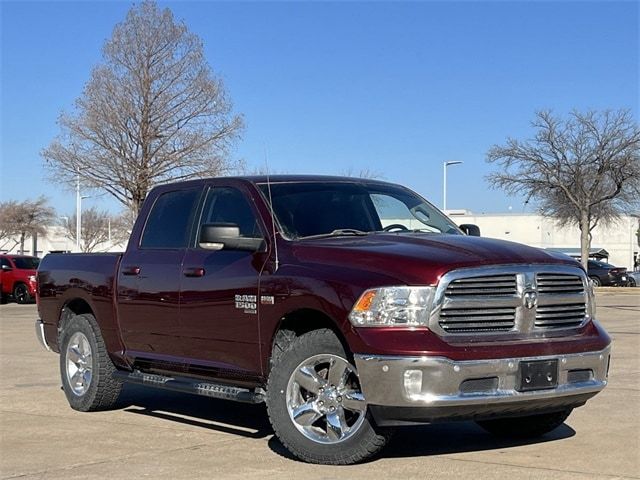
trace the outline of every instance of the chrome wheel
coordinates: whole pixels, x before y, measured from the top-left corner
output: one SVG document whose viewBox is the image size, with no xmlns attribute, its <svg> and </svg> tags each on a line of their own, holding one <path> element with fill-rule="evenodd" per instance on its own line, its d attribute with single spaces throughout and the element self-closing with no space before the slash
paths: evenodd
<svg viewBox="0 0 640 480">
<path fill-rule="evenodd" d="M 311 357 L 302 362 L 293 372 L 289 380 L 286 395 L 287 410 L 294 425 L 304 436 L 315 442 L 329 444 L 343 441 L 356 433 L 365 420 L 366 404 L 355 368 L 343 358 L 332 354 L 319 354 Z"/>
<path fill-rule="evenodd" d="M 87 391 L 91 383 L 92 377 L 92 354 L 90 342 L 86 336 L 80 332 L 75 332 L 69 340 L 66 352 L 66 374 L 68 383 L 71 390 L 75 395 L 80 396 L 84 395 Z"/>
</svg>

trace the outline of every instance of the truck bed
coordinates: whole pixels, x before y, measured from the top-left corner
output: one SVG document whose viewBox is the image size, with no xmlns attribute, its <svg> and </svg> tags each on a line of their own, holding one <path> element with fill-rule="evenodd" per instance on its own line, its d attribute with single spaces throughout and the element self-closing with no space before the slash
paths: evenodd
<svg viewBox="0 0 640 480">
<path fill-rule="evenodd" d="M 120 343 L 114 309 L 114 300 L 116 295 L 115 280 L 122 253 L 79 253 L 77 254 L 49 254 L 42 259 L 38 271 L 38 307 L 40 317 L 44 324 L 45 332 L 53 334 L 46 336 L 53 340 L 50 346 L 54 351 L 58 351 L 57 334 L 54 333 L 63 314 L 63 306 L 72 298 L 76 302 L 85 302 L 100 320 L 100 327 L 110 352 L 117 351 Z M 78 310 L 82 311 L 82 305 L 77 305 Z"/>
</svg>

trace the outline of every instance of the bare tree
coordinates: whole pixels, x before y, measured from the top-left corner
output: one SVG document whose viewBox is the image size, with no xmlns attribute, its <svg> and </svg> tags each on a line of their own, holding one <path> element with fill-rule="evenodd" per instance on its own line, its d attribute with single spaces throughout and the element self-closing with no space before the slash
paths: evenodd
<svg viewBox="0 0 640 480">
<path fill-rule="evenodd" d="M 3 247 L 14 237 L 19 237 L 14 245 L 20 243 L 19 254 L 24 254 L 24 247 L 26 236 L 42 236 L 46 234 L 47 230 L 47 225 L 51 223 L 55 217 L 55 212 L 53 208 L 48 205 L 48 200 L 42 196 L 35 200 L 28 200 L 20 202 L 14 201 L 3 202 L 0 206 L 0 237 L 4 242 Z"/>
<path fill-rule="evenodd" d="M 639 207 L 640 183 L 640 129 L 628 110 L 581 113 L 573 110 L 567 118 L 561 118 L 548 111 L 538 112 L 532 124 L 536 131 L 534 138 L 525 141 L 509 138 L 505 145 L 494 145 L 487 154 L 487 162 L 496 163 L 501 171 L 489 175 L 488 179 L 494 188 L 503 188 L 507 193 L 522 195 L 537 202 L 542 213 L 556 218 L 560 224 L 575 224 L 580 228 L 581 261 L 586 268 L 591 240 L 591 232 L 596 225 L 609 223 L 624 212 Z"/>
<path fill-rule="evenodd" d="M 373 170 L 369 168 L 363 168 L 359 170 L 354 169 L 353 167 L 349 167 L 341 172 L 341 175 L 348 177 L 356 177 L 364 179 L 373 179 L 371 180 L 379 179 L 383 179 L 384 175 L 377 171 Z"/>
<path fill-rule="evenodd" d="M 131 229 L 129 222 L 129 214 L 117 215 L 112 215 L 105 211 L 101 211 L 94 207 L 82 211 L 81 241 L 80 246 L 82 252 L 92 252 L 97 250 L 101 247 L 107 249 L 115 245 L 120 245 L 128 239 Z M 66 237 L 75 242 L 76 240 L 76 213 L 67 216 L 61 224 L 63 228 Z"/>
<path fill-rule="evenodd" d="M 60 133 L 42 153 L 53 179 L 71 184 L 79 174 L 85 186 L 105 190 L 136 214 L 149 190 L 160 183 L 206 176 L 216 176 L 233 170 L 237 165 L 229 159 L 229 150 L 243 128 L 242 117 L 232 113 L 232 105 L 221 80 L 215 77 L 204 56 L 202 41 L 187 29 L 185 23 L 176 21 L 169 9 L 160 10 L 154 1 L 146 1 L 128 11 L 126 19 L 115 27 L 111 39 L 103 46 L 103 62 L 94 68 L 81 96 L 76 100 L 74 110 L 59 117 Z"/>
</svg>

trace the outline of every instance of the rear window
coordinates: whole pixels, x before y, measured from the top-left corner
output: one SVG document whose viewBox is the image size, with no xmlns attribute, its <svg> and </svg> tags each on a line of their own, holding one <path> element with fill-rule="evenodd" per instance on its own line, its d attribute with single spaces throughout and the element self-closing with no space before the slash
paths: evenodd
<svg viewBox="0 0 640 480">
<path fill-rule="evenodd" d="M 40 262 L 40 259 L 36 257 L 13 257 L 13 261 L 17 269 L 32 270 L 36 270 Z"/>
<path fill-rule="evenodd" d="M 200 188 L 195 188 L 164 193 L 157 198 L 148 217 L 141 242 L 141 248 L 175 249 L 180 248 L 186 248 L 191 231 L 194 213 L 200 194 Z"/>
</svg>

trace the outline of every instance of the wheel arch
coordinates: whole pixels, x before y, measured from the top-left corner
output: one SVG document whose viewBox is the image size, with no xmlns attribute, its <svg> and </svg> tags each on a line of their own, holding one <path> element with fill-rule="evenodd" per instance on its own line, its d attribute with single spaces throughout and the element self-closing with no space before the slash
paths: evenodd
<svg viewBox="0 0 640 480">
<path fill-rule="evenodd" d="M 309 332 L 321 329 L 326 329 L 330 330 L 334 333 L 348 353 L 351 354 L 351 350 L 344 334 L 340 328 L 338 322 L 325 312 L 314 308 L 299 308 L 289 312 L 282 316 L 271 336 L 269 347 L 267 367 L 269 371 L 275 359 L 283 352 L 293 339 Z"/>
</svg>

